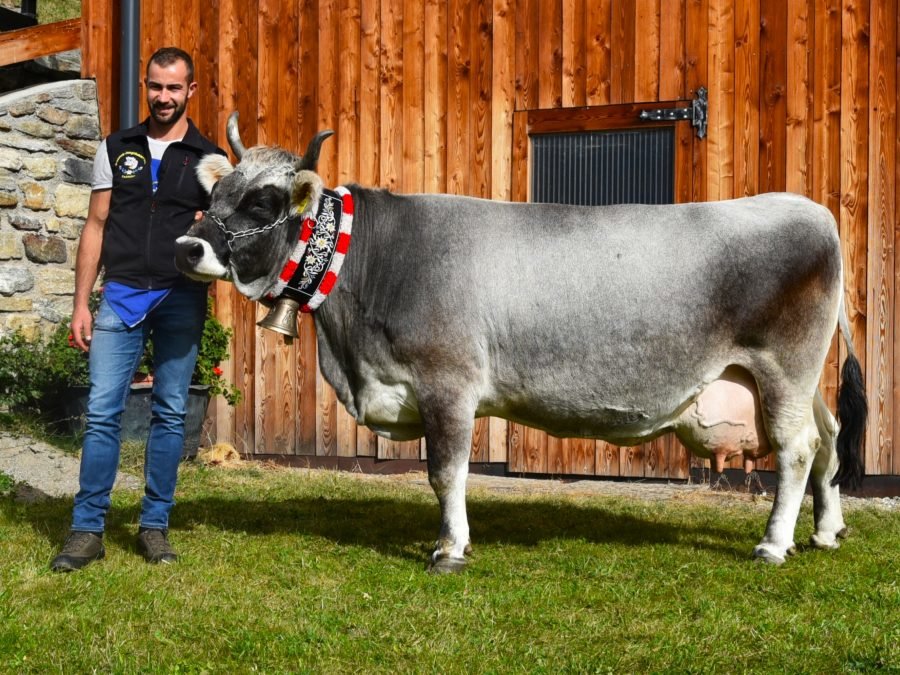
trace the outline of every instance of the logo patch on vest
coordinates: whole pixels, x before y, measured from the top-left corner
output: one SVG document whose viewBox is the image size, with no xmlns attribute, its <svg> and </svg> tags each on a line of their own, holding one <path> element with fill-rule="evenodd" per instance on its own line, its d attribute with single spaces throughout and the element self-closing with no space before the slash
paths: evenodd
<svg viewBox="0 0 900 675">
<path fill-rule="evenodd" d="M 125 151 L 116 158 L 115 164 L 115 168 L 119 175 L 124 179 L 131 179 L 136 177 L 144 169 L 147 164 L 146 158 L 138 152 L 130 151 Z"/>
</svg>

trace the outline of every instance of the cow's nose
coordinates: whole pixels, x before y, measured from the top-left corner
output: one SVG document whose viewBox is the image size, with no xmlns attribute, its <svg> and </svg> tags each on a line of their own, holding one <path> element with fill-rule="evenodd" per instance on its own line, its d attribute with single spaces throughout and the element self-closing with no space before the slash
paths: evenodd
<svg viewBox="0 0 900 675">
<path fill-rule="evenodd" d="M 176 266 L 182 269 L 193 269 L 203 257 L 204 253 L 204 248 L 201 243 L 194 241 L 187 241 L 183 242 L 176 242 L 175 255 L 176 253 Z"/>
</svg>

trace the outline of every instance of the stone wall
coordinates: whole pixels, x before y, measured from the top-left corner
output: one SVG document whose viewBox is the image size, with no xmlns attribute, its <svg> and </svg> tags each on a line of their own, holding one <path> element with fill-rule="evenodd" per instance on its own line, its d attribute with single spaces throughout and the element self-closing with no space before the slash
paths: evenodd
<svg viewBox="0 0 900 675">
<path fill-rule="evenodd" d="M 92 80 L 74 80 L 41 85 L 0 97 L 0 336 L 19 329 L 32 340 L 50 332 L 57 323 L 70 316 L 74 282 L 74 268 L 78 239 L 87 214 L 93 158 L 100 140 L 96 87 Z"/>
</svg>

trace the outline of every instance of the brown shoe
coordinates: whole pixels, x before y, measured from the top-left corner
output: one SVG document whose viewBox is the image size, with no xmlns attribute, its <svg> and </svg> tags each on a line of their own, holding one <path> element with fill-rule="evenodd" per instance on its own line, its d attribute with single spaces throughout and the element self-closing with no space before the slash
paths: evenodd
<svg viewBox="0 0 900 675">
<path fill-rule="evenodd" d="M 103 544 L 102 535 L 90 532 L 72 530 L 69 535 L 61 551 L 51 562 L 50 569 L 55 572 L 68 572 L 80 569 L 91 562 L 105 557 L 105 550 Z"/>
<path fill-rule="evenodd" d="M 162 563 L 169 564 L 177 561 L 177 554 L 171 546 L 168 540 L 168 531 L 161 529 L 140 528 L 138 536 L 138 547 L 141 553 L 146 560 L 151 563 Z"/>
</svg>

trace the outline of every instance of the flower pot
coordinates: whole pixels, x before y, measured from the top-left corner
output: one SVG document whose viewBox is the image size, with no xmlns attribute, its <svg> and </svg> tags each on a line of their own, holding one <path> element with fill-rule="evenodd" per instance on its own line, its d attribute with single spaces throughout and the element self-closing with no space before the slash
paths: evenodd
<svg viewBox="0 0 900 675">
<path fill-rule="evenodd" d="M 131 387 L 121 421 L 121 440 L 145 441 L 148 437 L 151 414 L 151 402 L 152 384 L 144 383 L 133 383 Z M 188 458 L 196 455 L 209 401 L 209 387 L 205 385 L 191 385 L 188 398 L 182 458 Z M 70 387 L 69 393 L 64 399 L 63 406 L 71 433 L 80 434 L 84 432 L 88 397 L 88 387 Z"/>
</svg>

